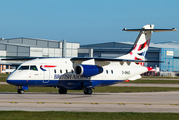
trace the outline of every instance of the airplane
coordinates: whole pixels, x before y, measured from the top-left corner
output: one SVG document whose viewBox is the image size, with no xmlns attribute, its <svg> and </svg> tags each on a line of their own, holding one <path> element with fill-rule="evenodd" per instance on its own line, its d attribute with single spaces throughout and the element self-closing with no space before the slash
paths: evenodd
<svg viewBox="0 0 179 120">
<path fill-rule="evenodd" d="M 174 31 L 178 31 L 174 28 L 170 29 L 154 29 L 154 25 L 146 25 L 139 29 L 128 29 L 124 28 L 123 31 L 129 31 L 140 32 L 135 42 L 132 47 L 127 54 L 116 58 L 80 58 L 76 57 L 72 58 L 38 58 L 27 61 L 23 63 L 13 72 L 9 75 L 7 79 L 7 83 L 11 84 L 16 86 L 17 92 L 19 94 L 23 94 L 24 90 L 28 90 L 28 87 L 51 87 L 58 88 L 59 94 L 66 94 L 68 90 L 83 90 L 84 94 L 91 95 L 94 88 L 100 86 L 107 86 L 121 82 L 131 80 L 135 80 L 141 78 L 141 74 L 151 70 L 152 68 L 144 66 L 144 62 L 161 62 L 159 61 L 147 61 L 146 56 L 151 38 L 152 33 L 155 32 Z"/>
</svg>

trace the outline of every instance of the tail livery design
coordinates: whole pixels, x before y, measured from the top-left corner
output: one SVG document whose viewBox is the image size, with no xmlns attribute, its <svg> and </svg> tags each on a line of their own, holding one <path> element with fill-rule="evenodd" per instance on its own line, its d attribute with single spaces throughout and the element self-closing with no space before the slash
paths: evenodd
<svg viewBox="0 0 179 120">
<path fill-rule="evenodd" d="M 117 58 L 122 59 L 138 60 L 145 60 L 146 56 L 149 46 L 151 38 L 153 32 L 157 32 L 172 31 L 176 31 L 176 29 L 172 28 L 174 29 L 154 29 L 154 25 L 146 25 L 141 29 L 128 29 L 124 28 L 123 31 L 130 31 L 139 32 L 139 34 L 135 42 L 132 47 L 129 51 L 128 54 L 125 55 Z M 141 62 L 141 63 L 138 64 L 143 65 L 145 64 Z"/>
</svg>

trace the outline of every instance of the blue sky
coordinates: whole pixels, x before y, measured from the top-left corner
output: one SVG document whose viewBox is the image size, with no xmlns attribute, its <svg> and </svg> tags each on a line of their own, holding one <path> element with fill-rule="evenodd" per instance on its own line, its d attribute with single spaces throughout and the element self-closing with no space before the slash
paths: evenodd
<svg viewBox="0 0 179 120">
<path fill-rule="evenodd" d="M 129 41 L 134 42 L 138 34 L 137 32 L 125 32 L 121 30 L 124 28 L 141 28 L 147 24 L 154 24 L 156 28 L 172 28 L 174 27 L 179 30 L 179 1 L 177 0 L 123 0 L 57 0 L 1 0 L 0 3 L 0 37 L 7 39 L 10 38 L 24 37 L 31 38 L 37 38 L 55 40 L 61 40 L 65 39 L 69 42 L 78 42 L 83 45 L 86 44 L 90 44 L 108 42 L 127 42 Z M 179 32 L 164 32 L 162 33 L 154 33 L 152 37 L 152 42 L 154 43 L 158 42 L 175 41 L 179 42 Z"/>
</svg>

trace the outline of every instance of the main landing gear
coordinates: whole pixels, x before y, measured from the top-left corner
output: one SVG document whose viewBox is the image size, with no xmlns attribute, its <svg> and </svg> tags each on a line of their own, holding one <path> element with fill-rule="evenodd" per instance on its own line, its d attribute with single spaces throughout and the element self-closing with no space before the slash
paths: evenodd
<svg viewBox="0 0 179 120">
<path fill-rule="evenodd" d="M 84 93 L 84 94 L 89 95 L 93 94 L 92 93 L 92 89 L 90 88 L 85 88 L 83 89 Z"/>
<path fill-rule="evenodd" d="M 85 95 L 91 95 L 92 93 L 92 86 L 84 86 L 84 85 L 83 81 L 81 84 L 81 88 L 83 91 Z"/>
<path fill-rule="evenodd" d="M 67 93 L 67 89 L 63 89 L 59 88 L 58 92 L 59 90 L 59 94 L 66 94 Z"/>
</svg>

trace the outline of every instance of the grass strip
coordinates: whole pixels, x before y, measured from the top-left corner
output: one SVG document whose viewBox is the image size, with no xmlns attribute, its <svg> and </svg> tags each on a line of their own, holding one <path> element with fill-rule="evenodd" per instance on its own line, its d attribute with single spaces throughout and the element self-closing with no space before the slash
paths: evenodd
<svg viewBox="0 0 179 120">
<path fill-rule="evenodd" d="M 56 111 L 38 112 L 19 111 L 0 111 L 0 119 L 11 120 L 51 120 L 49 119 L 58 120 L 97 120 L 178 120 L 179 118 L 179 114 L 177 113 L 144 113 L 122 112 L 70 112 Z"/>
<path fill-rule="evenodd" d="M 0 77 L 6 77 L 10 74 L 0 74 Z"/>
<path fill-rule="evenodd" d="M 175 77 L 167 76 L 169 77 L 165 76 L 142 76 L 142 78 L 158 78 L 163 79 L 161 78 L 168 79 L 179 79 L 178 75 L 177 77 Z"/>
<path fill-rule="evenodd" d="M 154 80 L 139 80 L 141 79 L 138 80 L 126 82 L 122 82 L 125 83 L 148 83 L 161 84 L 179 84 L 179 80 L 156 80 L 158 79 Z"/>
<path fill-rule="evenodd" d="M 1 77 L 0 78 L 0 82 L 6 82 L 6 78 L 8 77 L 3 77 L 5 76 Z"/>
<path fill-rule="evenodd" d="M 109 93 L 113 93 L 130 92 L 151 92 L 168 91 L 179 91 L 179 88 L 175 87 L 127 87 L 111 86 L 107 86 L 103 87 L 97 87 L 92 91 L 94 92 Z M 25 91 L 26 92 L 34 92 L 51 93 L 58 93 L 58 89 L 57 89 L 53 87 L 29 87 L 29 90 Z M 11 85 L 0 85 L 0 92 L 17 92 L 17 89 L 16 91 L 15 86 Z M 79 90 L 68 90 L 69 94 L 71 92 L 79 92 L 83 93 L 83 91 L 81 90 L 77 91 Z"/>
</svg>

